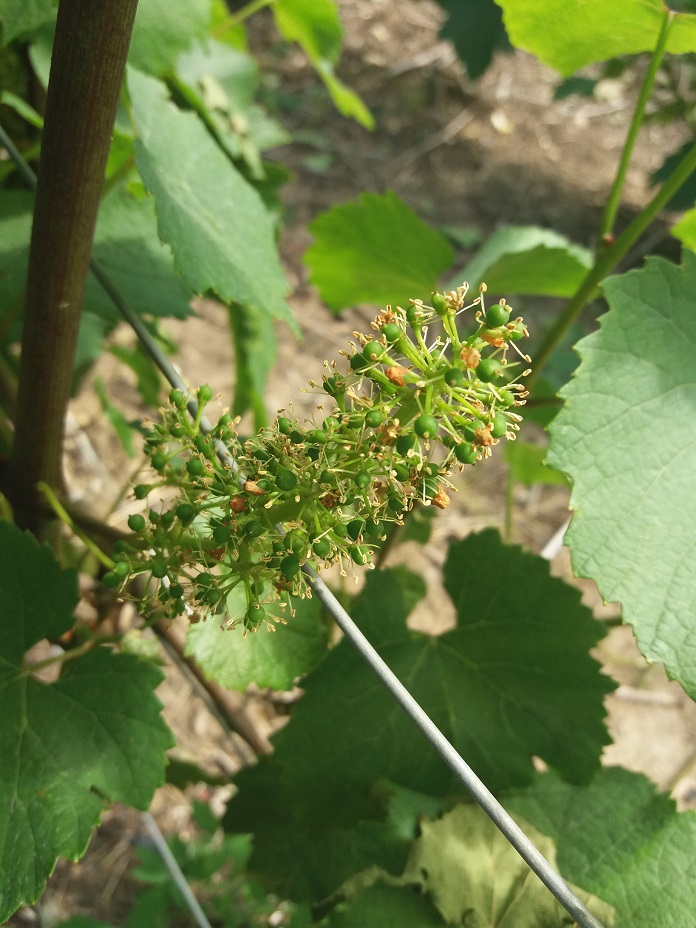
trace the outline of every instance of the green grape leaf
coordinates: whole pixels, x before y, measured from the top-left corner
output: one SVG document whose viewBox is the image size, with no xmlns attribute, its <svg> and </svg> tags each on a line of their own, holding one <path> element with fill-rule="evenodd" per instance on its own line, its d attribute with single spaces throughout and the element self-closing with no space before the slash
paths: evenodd
<svg viewBox="0 0 696 928">
<path fill-rule="evenodd" d="M 102 411 L 114 430 L 122 447 L 130 459 L 134 456 L 133 439 L 135 430 L 135 426 L 129 423 L 120 409 L 112 403 L 101 378 L 96 377 L 94 381 L 94 388 L 100 403 Z"/>
<path fill-rule="evenodd" d="M 446 923 L 452 925 L 471 925 L 477 928 L 553 928 L 572 923 L 565 910 L 485 813 L 476 805 L 470 803 L 456 807 L 436 821 L 421 820 L 419 839 L 415 840 L 402 880 L 421 886 L 429 895 Z M 538 850 L 555 866 L 555 850 L 553 841 L 520 819 L 519 824 Z M 609 923 L 612 912 L 611 907 L 580 892 L 580 896 L 593 914 Z"/>
<path fill-rule="evenodd" d="M 269 632 L 263 624 L 255 633 L 245 634 L 242 626 L 222 631 L 220 620 L 214 617 L 190 626 L 187 637 L 186 654 L 194 658 L 207 677 L 230 689 L 245 690 L 251 683 L 275 689 L 292 689 L 297 678 L 308 672 L 323 656 L 326 650 L 328 631 L 321 618 L 318 600 L 299 600 L 294 602 L 296 617 L 287 616 L 287 625 L 278 626 L 277 632 Z M 246 608 L 246 594 L 238 588 L 228 596 L 228 615 L 243 615 Z"/>
<path fill-rule="evenodd" d="M 292 324 L 292 316 L 284 298 L 287 287 L 275 244 L 273 223 L 258 194 L 234 167 L 195 115 L 178 110 L 169 100 L 165 86 L 158 81 L 131 69 L 128 82 L 138 134 L 136 142 L 137 164 L 145 185 L 155 198 L 161 238 L 171 246 L 176 267 L 197 293 L 214 292 L 224 301 L 250 304 Z"/>
<path fill-rule="evenodd" d="M 277 27 L 283 37 L 300 45 L 324 82 L 337 109 L 344 115 L 352 117 L 366 128 L 373 128 L 374 122 L 372 115 L 358 95 L 339 80 L 334 70 L 340 56 L 343 33 L 335 0 L 277 0 L 272 7 Z"/>
<path fill-rule="evenodd" d="M 590 251 L 575 244 L 554 231 L 531 226 L 502 228 L 490 237 L 470 262 L 451 284 L 454 288 L 463 280 L 467 280 L 475 294 L 480 283 L 486 282 L 489 293 L 512 294 L 527 294 L 566 297 L 573 295 L 592 264 Z"/>
<path fill-rule="evenodd" d="M 210 24 L 211 17 L 210 0 L 139 0 L 129 54 L 129 63 L 140 70 L 155 76 L 168 76 L 173 73 L 176 61 L 180 54 L 189 48 L 194 40 L 205 38 Z"/>
<path fill-rule="evenodd" d="M 95 234 L 93 254 L 132 308 L 140 314 L 185 318 L 191 314 L 189 304 L 192 294 L 175 273 L 170 249 L 158 240 L 154 205 L 151 199 L 137 199 L 121 188 L 109 194 L 102 203 Z M 34 195 L 23 191 L 3 191 L 0 200 L 0 315 L 9 314 L 17 301 L 21 302 L 26 280 Z M 120 320 L 120 315 L 98 282 L 90 275 L 87 284 L 84 309 L 113 323 Z"/>
<path fill-rule="evenodd" d="M 652 51 L 656 46 L 666 11 L 664 0 L 624 0 L 612 6 L 612 16 L 607 16 L 607 0 L 565 0 L 560 4 L 555 0 L 497 0 L 503 11 L 503 20 L 512 44 L 535 55 L 543 62 L 566 76 L 587 65 L 620 56 Z M 696 51 L 696 14 L 676 14 L 667 41 L 666 50 L 677 55 Z"/>
<path fill-rule="evenodd" d="M 465 66 L 470 78 L 475 80 L 487 70 L 496 51 L 510 52 L 512 48 L 502 21 L 502 13 L 500 7 L 492 0 L 437 0 L 438 4 L 447 12 L 448 16 L 440 31 L 440 38 L 452 42 L 460 60 Z"/>
<path fill-rule="evenodd" d="M 568 481 L 564 474 L 547 466 L 545 462 L 547 451 L 545 447 L 519 440 L 506 443 L 504 450 L 504 458 L 510 469 L 515 480 L 526 486 L 530 486 L 534 484 L 561 485 L 568 486 Z"/>
<path fill-rule="evenodd" d="M 265 404 L 265 391 L 267 379 L 276 357 L 276 337 L 272 318 L 251 306 L 234 304 L 228 307 L 228 318 L 234 344 L 236 381 L 233 407 L 232 411 L 234 415 L 243 415 L 249 408 L 253 411 L 255 427 L 259 429 L 267 424 L 267 412 Z"/>
<path fill-rule="evenodd" d="M 672 174 L 681 163 L 688 153 L 693 149 L 694 142 L 692 138 L 676 151 L 666 156 L 661 166 L 650 175 L 650 186 L 662 185 Z M 692 173 L 664 207 L 668 210 L 678 212 L 690 210 L 696 202 L 696 175 Z M 696 236 L 692 231 L 689 243 L 672 229 L 672 233 L 686 244 L 693 250 Z M 693 224 L 693 216 L 690 223 Z"/>
<path fill-rule="evenodd" d="M 52 0 L 0 0 L 0 22 L 2 26 L 0 36 L 3 44 L 7 45 L 15 38 L 32 33 L 40 26 L 54 18 L 54 13 Z"/>
<path fill-rule="evenodd" d="M 589 786 L 577 787 L 564 783 L 551 774 L 540 776 L 534 785 L 506 800 L 506 806 L 555 840 L 559 870 L 566 879 L 601 898 L 615 909 L 614 928 L 682 928 L 693 923 L 696 909 L 696 811 L 678 813 L 674 803 L 667 795 L 660 794 L 644 776 L 619 768 L 608 768 L 601 771 Z"/>
<path fill-rule="evenodd" d="M 545 560 L 504 545 L 491 530 L 451 546 L 445 569 L 445 584 L 457 608 L 458 626 L 439 637 L 413 633 L 404 622 L 414 601 L 400 573 L 389 571 L 369 574 L 366 587 L 354 603 L 352 616 L 410 692 L 487 784 L 495 790 L 532 781 L 532 756 L 540 756 L 574 782 L 585 782 L 597 768 L 602 747 L 608 740 L 604 719 L 603 696 L 614 687 L 587 652 L 604 634 L 574 589 L 551 577 Z M 276 735 L 274 755 L 238 777 L 239 793 L 232 799 L 227 820 L 236 830 L 255 831 L 255 866 L 283 892 L 321 899 L 356 870 L 360 849 L 355 846 L 353 831 L 356 821 L 380 816 L 373 789 L 382 779 L 435 797 L 461 789 L 452 774 L 353 648 L 345 639 L 305 678 L 305 696 L 295 709 L 291 723 Z M 342 771 L 338 786 L 334 771 Z"/>
<path fill-rule="evenodd" d="M 696 255 L 685 251 L 682 267 L 657 258 L 648 259 L 644 268 L 608 279 L 602 286 L 611 310 L 601 318 L 601 329 L 577 344 L 582 363 L 562 393 L 566 404 L 550 426 L 549 464 L 566 473 L 574 484 L 570 505 L 576 512 L 566 537 L 576 574 L 594 579 L 605 601 L 621 602 L 624 619 L 633 626 L 640 650 L 648 659 L 665 663 L 669 675 L 678 680 L 692 697 L 696 697 L 696 641 L 691 630 L 696 600 L 696 576 L 692 570 L 693 522 L 688 501 L 696 492 L 696 427 L 694 347 L 696 335 L 693 295 L 696 285 Z"/>
<path fill-rule="evenodd" d="M 671 234 L 680 241 L 685 246 L 693 252 L 696 252 L 696 209 L 689 209 L 677 223 L 671 228 Z"/>
<path fill-rule="evenodd" d="M 60 678 L 50 686 L 29 675 L 23 664 L 25 652 L 43 638 L 57 639 L 74 625 L 73 612 L 78 600 L 76 570 L 62 570 L 50 549 L 8 523 L 0 523 L 0 703 L 4 708 L 0 725 L 0 922 L 4 922 L 19 905 L 37 899 L 59 855 L 76 860 L 84 852 L 107 799 L 146 808 L 156 787 L 164 782 L 165 752 L 172 744 L 171 736 L 160 716 L 161 707 L 153 692 L 162 677 L 158 669 L 133 657 L 98 648 L 64 665 Z"/>
<path fill-rule="evenodd" d="M 356 893 L 354 898 L 333 910 L 327 922 L 327 928 L 394 928 L 394 926 L 408 926 L 408 928 L 441 928 L 445 923 L 429 900 L 414 887 L 386 885 L 382 883 L 376 883 Z"/>
<path fill-rule="evenodd" d="M 316 243 L 305 253 L 304 260 L 310 271 L 310 278 L 329 307 L 336 311 L 361 303 L 394 304 L 401 303 L 406 305 L 409 298 L 428 298 L 437 285 L 439 275 L 453 263 L 454 251 L 441 235 L 428 226 L 393 192 L 388 191 L 383 195 L 364 193 L 358 199 L 333 208 L 317 217 L 309 227 Z"/>
</svg>

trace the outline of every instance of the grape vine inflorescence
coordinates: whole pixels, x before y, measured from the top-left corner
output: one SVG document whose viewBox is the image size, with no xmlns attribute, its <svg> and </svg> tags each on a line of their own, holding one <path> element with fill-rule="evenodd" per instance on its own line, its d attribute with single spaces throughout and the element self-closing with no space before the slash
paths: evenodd
<svg viewBox="0 0 696 928">
<path fill-rule="evenodd" d="M 188 396 L 174 389 L 163 417 L 146 432 L 146 449 L 158 478 L 134 488 L 138 500 L 163 487 L 176 488 L 175 501 L 128 520 L 133 538 L 118 543 L 114 569 L 103 578 L 108 586 L 122 587 L 134 574 L 148 572 L 157 579 L 155 601 L 168 614 L 219 615 L 225 627 L 272 628 L 292 614 L 291 596 L 309 596 L 310 588 L 301 568 L 306 561 L 318 569 L 338 562 L 343 572 L 348 564 L 369 565 L 390 521 L 399 523 L 417 500 L 444 509 L 448 504 L 452 468 L 477 463 L 503 437 L 514 438 L 521 417 L 515 411 L 527 395 L 517 376 L 529 360 L 514 343 L 528 334 L 521 318 L 511 319 L 511 309 L 503 300 L 484 310 L 483 292 L 467 307 L 467 284 L 447 293 L 434 293 L 430 305 L 414 299 L 406 309 L 389 307 L 373 321 L 371 334 L 354 333 L 346 372 L 327 362 L 322 384 L 311 383 L 329 398 L 317 408 L 317 420 L 300 422 L 284 409 L 272 426 L 245 440 L 237 434 L 237 421 L 225 413 L 207 435 L 201 428 L 201 414 L 213 391 L 205 385 L 197 391 L 199 411 L 193 422 L 187 412 Z M 474 307 L 476 324 L 465 338 L 457 332 L 456 315 Z M 242 614 L 228 614 L 228 595 L 241 584 L 247 604 Z M 235 473 L 218 455 L 220 443 L 231 452 L 240 469 Z M 508 346 L 517 348 L 521 363 L 507 363 Z"/>
</svg>

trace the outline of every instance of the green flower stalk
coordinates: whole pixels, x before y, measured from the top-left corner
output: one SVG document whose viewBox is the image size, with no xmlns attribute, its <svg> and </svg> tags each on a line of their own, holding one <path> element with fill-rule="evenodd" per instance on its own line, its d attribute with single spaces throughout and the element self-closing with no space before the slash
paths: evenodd
<svg viewBox="0 0 696 928">
<path fill-rule="evenodd" d="M 237 434 L 238 421 L 224 413 L 208 435 L 201 431 L 201 410 L 213 397 L 208 386 L 198 389 L 199 416 L 192 422 L 187 413 L 188 397 L 174 389 L 161 420 L 146 433 L 146 447 L 156 479 L 135 488 L 136 499 L 162 487 L 174 487 L 177 496 L 167 507 L 129 518 L 133 539 L 119 543 L 114 569 L 104 579 L 108 586 L 119 587 L 135 574 L 148 572 L 158 580 L 155 603 L 169 615 L 219 616 L 226 629 L 241 623 L 246 631 L 285 622 L 292 614 L 291 597 L 312 595 L 301 567 L 307 562 L 318 570 L 338 562 L 344 574 L 348 565 L 370 566 L 372 553 L 385 537 L 385 523 L 400 522 L 416 501 L 443 509 L 449 504 L 451 470 L 485 459 L 501 438 L 514 438 L 521 418 L 513 409 L 524 404 L 526 391 L 519 381 L 529 360 L 514 343 L 528 334 L 521 318 L 512 319 L 512 310 L 503 300 L 485 310 L 482 284 L 479 297 L 466 306 L 467 284 L 447 293 L 434 293 L 430 305 L 414 299 L 407 309 L 389 307 L 372 322 L 370 335 L 355 332 L 345 373 L 327 362 L 321 388 L 329 403 L 318 406 L 316 419 L 302 422 L 283 409 L 273 425 L 247 440 Z M 246 594 L 246 609 L 242 615 L 228 615 L 228 595 L 241 584 Z M 456 315 L 474 307 L 475 324 L 467 336 L 459 335 Z M 235 457 L 239 471 L 233 472 L 217 454 L 220 443 Z M 508 363 L 508 349 L 512 344 L 523 363 Z"/>
</svg>

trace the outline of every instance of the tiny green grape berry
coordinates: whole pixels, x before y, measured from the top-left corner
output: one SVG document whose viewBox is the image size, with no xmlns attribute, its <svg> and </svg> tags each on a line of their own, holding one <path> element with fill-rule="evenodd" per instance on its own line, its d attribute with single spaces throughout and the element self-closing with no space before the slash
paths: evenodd
<svg viewBox="0 0 696 928">
<path fill-rule="evenodd" d="M 328 558 L 331 553 L 332 547 L 330 542 L 325 538 L 321 538 L 313 543 L 312 549 L 316 556 L 322 558 Z"/>
<path fill-rule="evenodd" d="M 339 374 L 335 374 L 325 379 L 323 385 L 325 392 L 332 396 L 336 396 L 344 392 L 345 386 L 345 378 Z"/>
<path fill-rule="evenodd" d="M 246 611 L 243 624 L 247 630 L 252 631 L 256 629 L 266 618 L 266 610 L 261 606 L 257 604 L 250 604 Z"/>
<path fill-rule="evenodd" d="M 420 328 L 422 325 L 422 315 L 419 309 L 415 305 L 411 304 L 406 308 L 406 317 L 409 324 L 414 328 Z"/>
<path fill-rule="evenodd" d="M 370 485 L 371 481 L 371 476 L 368 472 L 364 471 L 360 471 L 355 475 L 354 480 L 355 485 L 361 489 L 365 489 Z"/>
<path fill-rule="evenodd" d="M 298 445 L 303 443 L 305 439 L 304 434 L 300 431 L 295 429 L 290 432 L 289 436 L 292 443 Z"/>
<path fill-rule="evenodd" d="M 184 589 L 182 585 L 178 583 L 175 583 L 170 586 L 169 590 L 170 594 L 173 598 L 180 599 L 184 596 Z"/>
<path fill-rule="evenodd" d="M 485 358 L 480 361 L 475 370 L 477 378 L 485 383 L 493 381 L 502 367 L 501 363 L 496 358 Z"/>
<path fill-rule="evenodd" d="M 322 429 L 312 429 L 307 434 L 307 440 L 315 444 L 325 444 L 328 439 L 327 433 Z"/>
<path fill-rule="evenodd" d="M 277 424 L 278 430 L 281 434 L 288 435 L 293 431 L 294 426 L 293 421 L 286 417 L 279 417 L 277 420 Z"/>
<path fill-rule="evenodd" d="M 424 439 L 434 438 L 438 434 L 439 426 L 437 420 L 434 416 L 427 414 L 423 414 L 414 421 L 414 430 L 417 435 Z"/>
<path fill-rule="evenodd" d="M 365 415 L 365 423 L 371 428 L 377 428 L 384 422 L 384 414 L 380 409 L 374 408 L 369 410 Z"/>
<path fill-rule="evenodd" d="M 453 367 L 446 371 L 444 375 L 444 380 L 447 385 L 451 387 L 456 387 L 463 384 L 468 380 L 463 370 Z"/>
<path fill-rule="evenodd" d="M 173 437 L 178 438 L 182 438 L 186 433 L 186 428 L 180 423 L 173 423 L 170 428 L 170 432 Z"/>
<path fill-rule="evenodd" d="M 340 420 L 333 416 L 330 416 L 325 418 L 322 424 L 322 428 L 326 431 L 334 431 L 340 427 Z"/>
<path fill-rule="evenodd" d="M 300 572 L 300 559 L 296 554 L 292 553 L 284 557 L 280 564 L 279 569 L 284 578 L 289 581 L 293 579 Z"/>
<path fill-rule="evenodd" d="M 368 519 L 365 525 L 365 534 L 372 538 L 379 538 L 383 531 L 383 527 L 381 523 L 372 519 Z"/>
<path fill-rule="evenodd" d="M 478 454 L 471 444 L 463 442 L 457 445 L 456 444 L 454 451 L 456 459 L 463 464 L 475 464 L 478 458 Z"/>
<path fill-rule="evenodd" d="M 141 484 L 134 486 L 134 495 L 136 499 L 141 500 L 145 499 L 149 493 L 150 489 L 150 485 Z"/>
<path fill-rule="evenodd" d="M 510 390 L 504 390 L 499 393 L 501 404 L 506 407 L 511 406 L 515 404 L 515 396 Z"/>
<path fill-rule="evenodd" d="M 132 531 L 137 532 L 142 532 L 145 528 L 146 523 L 145 519 L 142 515 L 138 514 L 132 514 L 128 519 L 128 526 Z"/>
<path fill-rule="evenodd" d="M 114 564 L 113 573 L 122 579 L 126 577 L 130 574 L 130 566 L 127 561 L 119 561 Z"/>
<path fill-rule="evenodd" d="M 204 600 L 207 604 L 213 606 L 217 604 L 221 600 L 222 596 L 221 591 L 216 588 L 212 588 L 207 591 L 205 595 Z"/>
<path fill-rule="evenodd" d="M 167 456 L 161 452 L 157 452 L 152 456 L 151 461 L 152 467 L 156 470 L 162 472 L 166 466 L 167 462 Z"/>
<path fill-rule="evenodd" d="M 275 481 L 278 488 L 283 491 L 289 492 L 295 489 L 298 481 L 296 475 L 288 469 L 284 468 L 279 468 L 275 476 Z"/>
<path fill-rule="evenodd" d="M 414 434 L 410 433 L 399 436 L 395 446 L 397 451 L 400 455 L 405 456 L 412 450 L 415 450 L 418 446 L 418 439 Z"/>
<path fill-rule="evenodd" d="M 197 392 L 197 397 L 199 405 L 204 406 L 212 399 L 214 394 L 212 389 L 209 385 L 205 384 L 200 386 Z"/>
<path fill-rule="evenodd" d="M 348 533 L 347 527 L 344 523 L 338 522 L 333 526 L 334 535 L 338 538 L 342 539 L 346 537 Z"/>
<path fill-rule="evenodd" d="M 265 532 L 264 526 L 256 520 L 249 520 L 244 527 L 244 533 L 247 537 L 252 538 L 260 537 Z"/>
<path fill-rule="evenodd" d="M 448 303 L 444 295 L 436 291 L 432 296 L 431 303 L 432 307 L 438 315 L 443 316 L 448 310 Z"/>
<path fill-rule="evenodd" d="M 349 362 L 351 369 L 355 372 L 360 372 L 364 370 L 368 365 L 368 363 L 364 356 L 360 354 L 356 354 L 351 357 Z"/>
<path fill-rule="evenodd" d="M 347 528 L 348 535 L 353 539 L 357 541 L 360 536 L 361 535 L 365 525 L 365 521 L 362 519 L 353 519 L 348 523 Z"/>
<path fill-rule="evenodd" d="M 161 524 L 165 529 L 169 529 L 173 525 L 175 518 L 175 514 L 171 510 L 167 510 L 161 514 L 160 520 Z"/>
<path fill-rule="evenodd" d="M 175 512 L 177 517 L 183 524 L 187 524 L 191 522 L 195 516 L 195 509 L 190 503 L 181 503 L 176 508 Z"/>
<path fill-rule="evenodd" d="M 506 417 L 501 413 L 497 413 L 493 419 L 491 427 L 491 434 L 493 438 L 500 438 L 504 437 L 507 431 L 508 423 Z"/>
<path fill-rule="evenodd" d="M 488 308 L 485 315 L 485 323 L 488 328 L 498 328 L 507 324 L 510 317 L 510 310 L 504 304 L 496 303 Z"/>
<path fill-rule="evenodd" d="M 402 499 L 398 497 L 394 496 L 389 498 L 387 502 L 387 508 L 392 512 L 396 514 L 400 514 L 404 509 L 404 504 Z"/>
<path fill-rule="evenodd" d="M 169 400 L 171 404 L 181 411 L 185 410 L 187 405 L 187 399 L 183 391 L 175 388 L 169 393 Z"/>
<path fill-rule="evenodd" d="M 108 572 L 103 575 L 102 580 L 103 585 L 109 589 L 114 589 L 120 586 L 121 582 L 122 584 L 123 577 L 114 572 Z"/>
<path fill-rule="evenodd" d="M 408 480 L 410 472 L 408 467 L 405 465 L 397 462 L 393 464 L 392 469 L 396 477 L 399 481 L 404 482 Z"/>
<path fill-rule="evenodd" d="M 150 522 L 154 525 L 159 524 L 160 520 L 160 513 L 154 509 L 150 509 L 148 513 L 148 518 Z"/>
<path fill-rule="evenodd" d="M 388 343 L 395 343 L 402 335 L 402 329 L 397 323 L 387 323 L 381 327 L 381 331 Z"/>
<path fill-rule="evenodd" d="M 205 470 L 205 464 L 198 458 L 193 458 L 187 462 L 186 468 L 189 475 L 195 477 L 201 476 Z"/>
<path fill-rule="evenodd" d="M 370 562 L 370 553 L 368 547 L 361 545 L 355 545 L 350 548 L 349 553 L 351 558 L 356 565 L 364 566 Z"/>
<path fill-rule="evenodd" d="M 213 539 L 217 545 L 225 545 L 229 541 L 231 534 L 230 530 L 227 526 L 219 525 L 213 529 Z"/>
<path fill-rule="evenodd" d="M 165 562 L 155 560 L 152 565 L 151 570 L 152 576 L 158 579 L 161 579 L 167 576 L 168 572 L 167 566 Z"/>
<path fill-rule="evenodd" d="M 364 346 L 362 354 L 365 359 L 369 362 L 375 362 L 382 358 L 385 354 L 385 347 L 379 342 L 375 341 L 371 341 Z"/>
</svg>

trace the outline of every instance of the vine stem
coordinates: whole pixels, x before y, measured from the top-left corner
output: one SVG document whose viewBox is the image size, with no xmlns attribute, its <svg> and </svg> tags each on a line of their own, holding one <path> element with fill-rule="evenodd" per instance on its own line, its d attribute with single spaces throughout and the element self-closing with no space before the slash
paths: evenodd
<svg viewBox="0 0 696 928">
<path fill-rule="evenodd" d="M 526 388 L 530 390 L 544 367 L 570 327 L 575 321 L 589 301 L 594 297 L 600 283 L 616 266 L 688 178 L 696 169 L 696 145 L 694 145 L 650 202 L 611 246 L 607 248 L 600 254 L 575 293 L 546 335 L 540 349 L 536 352 L 533 370 L 526 380 Z"/>
<path fill-rule="evenodd" d="M 43 522 L 37 485 L 40 481 L 61 488 L 64 419 L 71 391 L 74 358 L 89 261 L 108 154 L 138 0 L 61 0 L 58 11 L 30 250 L 17 403 L 15 442 L 8 468 L 8 491 L 20 526 L 39 532 Z"/>
<path fill-rule="evenodd" d="M 598 251 L 605 247 L 606 237 L 610 235 L 613 229 L 629 164 L 639 131 L 643 122 L 646 106 L 652 91 L 657 73 L 663 58 L 669 33 L 675 16 L 675 12 L 665 9 L 658 39 L 652 55 L 649 67 L 644 79 L 628 132 L 617 171 L 605 208 L 598 234 Z"/>
<path fill-rule="evenodd" d="M 220 38 L 231 29 L 245 21 L 250 16 L 264 8 L 274 4 L 277 0 L 254 0 L 241 9 L 238 13 L 230 15 L 211 30 L 211 37 L 216 38 Z"/>
</svg>

